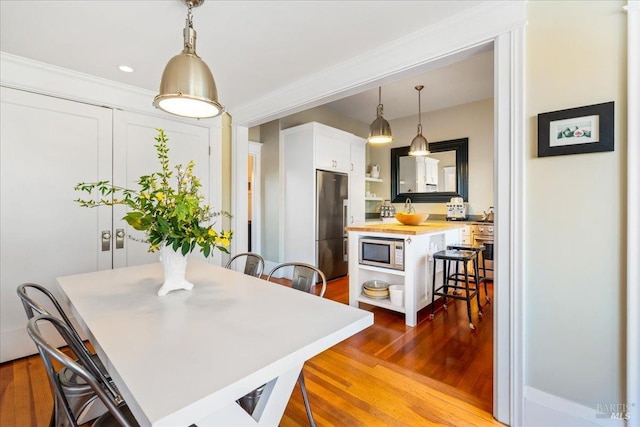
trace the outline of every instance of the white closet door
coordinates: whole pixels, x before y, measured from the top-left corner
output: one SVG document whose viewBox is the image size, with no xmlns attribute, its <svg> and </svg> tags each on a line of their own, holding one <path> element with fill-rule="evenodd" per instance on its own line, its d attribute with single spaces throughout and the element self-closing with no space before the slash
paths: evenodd
<svg viewBox="0 0 640 427">
<path fill-rule="evenodd" d="M 207 127 L 132 112 L 114 111 L 114 158 L 113 171 L 115 184 L 132 189 L 139 189 L 137 182 L 140 176 L 159 171 L 160 167 L 154 146 L 158 128 L 163 129 L 169 140 L 169 162 L 171 167 L 180 164 L 186 166 L 190 160 L 194 160 L 195 164 L 194 172 L 203 185 L 202 192 L 210 201 L 210 164 L 209 157 L 210 131 Z M 148 244 L 131 239 L 145 239 L 144 233 L 132 229 L 122 219 L 126 213 L 125 206 L 116 206 L 114 210 L 114 230 L 124 229 L 126 236 L 123 249 L 114 248 L 114 268 L 150 263 L 158 261 L 159 252 L 148 253 Z M 190 257 L 202 257 L 197 250 Z"/>
<path fill-rule="evenodd" d="M 79 207 L 73 200 L 80 196 L 73 188 L 80 181 L 111 180 L 112 110 L 2 87 L 1 91 L 0 164 L 0 269 L 1 299 L 0 319 L 1 331 L 0 362 L 35 353 L 35 347 L 26 334 L 26 317 L 16 291 L 18 285 L 25 282 L 39 283 L 56 292 L 55 277 L 112 268 L 111 251 L 101 252 L 100 230 L 111 230 L 111 208 L 107 207 L 89 209 Z"/>
</svg>

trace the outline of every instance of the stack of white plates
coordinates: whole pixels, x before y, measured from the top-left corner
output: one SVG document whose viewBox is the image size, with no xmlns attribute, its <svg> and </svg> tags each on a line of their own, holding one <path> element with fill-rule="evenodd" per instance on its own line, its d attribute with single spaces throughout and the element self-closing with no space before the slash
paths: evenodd
<svg viewBox="0 0 640 427">
<path fill-rule="evenodd" d="M 386 282 L 379 280 L 371 280 L 363 283 L 363 294 L 369 298 L 380 299 L 389 298 L 389 288 L 390 284 Z"/>
</svg>

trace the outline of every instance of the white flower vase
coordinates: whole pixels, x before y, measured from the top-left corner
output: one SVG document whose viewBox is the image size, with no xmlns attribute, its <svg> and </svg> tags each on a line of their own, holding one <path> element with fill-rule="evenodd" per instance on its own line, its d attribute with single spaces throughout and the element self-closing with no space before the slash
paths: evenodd
<svg viewBox="0 0 640 427">
<path fill-rule="evenodd" d="M 160 253 L 160 260 L 163 264 L 164 276 L 164 283 L 158 291 L 157 296 L 163 296 L 172 291 L 182 289 L 187 290 L 191 290 L 194 285 L 187 281 L 185 277 L 186 273 L 187 257 L 180 252 L 175 252 L 171 246 L 162 246 Z"/>
</svg>

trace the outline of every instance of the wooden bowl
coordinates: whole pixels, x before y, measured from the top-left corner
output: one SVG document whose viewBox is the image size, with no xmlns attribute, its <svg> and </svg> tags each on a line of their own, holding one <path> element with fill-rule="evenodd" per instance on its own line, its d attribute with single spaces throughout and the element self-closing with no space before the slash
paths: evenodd
<svg viewBox="0 0 640 427">
<path fill-rule="evenodd" d="M 425 213 L 408 213 L 400 212 L 395 214 L 395 218 L 400 222 L 405 225 L 413 225 L 411 226 L 419 225 L 426 220 L 429 214 Z"/>
</svg>

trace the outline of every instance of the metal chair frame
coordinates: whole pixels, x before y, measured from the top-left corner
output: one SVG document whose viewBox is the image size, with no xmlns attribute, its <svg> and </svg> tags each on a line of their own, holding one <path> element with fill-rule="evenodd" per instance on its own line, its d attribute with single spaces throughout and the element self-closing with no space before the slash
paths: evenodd
<svg viewBox="0 0 640 427">
<path fill-rule="evenodd" d="M 94 426 L 119 425 L 126 427 L 132 427 L 138 425 L 121 397 L 118 393 L 114 394 L 108 386 L 109 381 L 100 369 L 91 362 L 92 358 L 85 353 L 82 341 L 77 339 L 75 335 L 62 319 L 49 315 L 37 315 L 29 319 L 27 326 L 28 333 L 35 343 L 46 368 L 52 390 L 54 394 L 54 406 L 57 413 L 65 415 L 64 419 L 59 416 L 54 422 L 53 418 L 50 426 L 78 426 L 78 420 L 72 408 L 64 389 L 59 372 L 55 370 L 54 361 L 58 362 L 67 370 L 82 378 L 109 411 L 102 415 L 95 421 Z M 47 341 L 42 335 L 38 326 L 39 322 L 47 322 L 52 325 L 65 342 L 76 357 L 77 361 L 63 353 Z"/>
<path fill-rule="evenodd" d="M 313 278 L 317 276 L 322 282 L 322 286 L 318 296 L 323 297 L 326 289 L 326 278 L 323 272 L 313 265 L 303 263 L 287 262 L 278 265 L 272 269 L 265 280 L 270 281 L 277 270 L 287 267 L 293 267 L 294 269 L 292 280 L 292 288 L 309 293 L 314 294 L 313 290 L 318 283 Z M 265 384 L 255 390 L 239 399 L 237 402 L 242 408 L 250 414 L 252 414 L 264 390 Z M 315 427 L 316 425 L 310 405 L 303 372 L 302 369 L 297 380 L 300 387 L 308 419 L 311 427 Z"/>
<path fill-rule="evenodd" d="M 119 394 L 108 373 L 97 355 L 91 353 L 57 300 L 51 292 L 43 286 L 32 283 L 24 283 L 17 287 L 17 293 L 21 300 L 28 319 L 32 318 L 38 315 L 47 315 L 58 319 L 63 322 L 73 337 L 81 345 L 78 349 L 87 359 L 92 368 L 99 371 L 107 380 L 106 386 L 113 395 Z M 83 423 L 94 418 L 108 409 L 99 404 L 98 397 L 82 379 L 73 373 L 63 368 L 59 373 L 62 388 L 73 409 L 75 417 Z M 36 290 L 45 296 L 54 307 L 57 315 L 51 313 L 27 294 L 28 289 Z M 59 416 L 55 404 L 51 422 L 53 425 Z M 94 408 L 94 404 L 99 405 Z"/>
<path fill-rule="evenodd" d="M 293 267 L 292 288 L 309 293 L 314 294 L 313 290 L 317 285 L 318 282 L 314 280 L 315 275 L 322 281 L 322 286 L 318 296 L 323 297 L 327 286 L 325 274 L 315 266 L 309 264 L 297 262 L 286 262 L 278 265 L 271 270 L 266 280 L 270 281 L 276 271 L 286 267 Z M 298 380 L 303 397 L 305 408 L 309 422 L 312 427 L 316 426 L 315 420 L 312 413 L 305 382 L 303 371 L 301 369 Z"/>
<path fill-rule="evenodd" d="M 293 267 L 292 288 L 309 293 L 313 293 L 313 288 L 318 284 L 313 279 L 315 275 L 322 281 L 322 287 L 317 296 L 323 297 L 326 290 L 326 278 L 323 272 L 315 266 L 309 264 L 297 262 L 285 262 L 278 265 L 272 269 L 265 280 L 270 281 L 276 271 L 286 267 Z"/>
<path fill-rule="evenodd" d="M 244 270 L 244 274 L 260 278 L 263 274 L 265 263 L 263 257 L 258 254 L 251 252 L 244 253 L 240 253 L 235 255 L 226 263 L 225 268 L 230 269 L 234 261 L 242 257 L 246 257 L 246 260 Z"/>
</svg>

